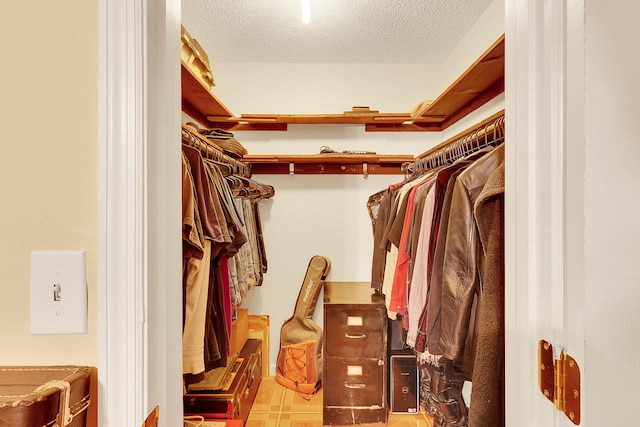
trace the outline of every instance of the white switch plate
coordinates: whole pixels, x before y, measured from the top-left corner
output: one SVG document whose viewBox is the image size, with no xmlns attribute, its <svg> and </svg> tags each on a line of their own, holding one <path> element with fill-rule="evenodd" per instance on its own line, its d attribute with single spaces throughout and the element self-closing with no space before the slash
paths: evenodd
<svg viewBox="0 0 640 427">
<path fill-rule="evenodd" d="M 31 334 L 80 334 L 87 333 L 87 293 L 86 270 L 86 251 L 33 251 L 31 255 Z"/>
</svg>

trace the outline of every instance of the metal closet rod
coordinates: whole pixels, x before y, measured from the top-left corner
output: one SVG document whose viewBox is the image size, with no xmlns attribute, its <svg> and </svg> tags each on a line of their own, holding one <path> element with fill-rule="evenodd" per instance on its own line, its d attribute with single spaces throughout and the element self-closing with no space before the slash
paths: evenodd
<svg viewBox="0 0 640 427">
<path fill-rule="evenodd" d="M 504 125 L 504 110 L 503 110 L 461 133 L 426 152 L 421 155 L 414 161 L 403 166 L 404 173 L 419 173 L 431 169 L 450 164 L 459 159 L 490 145 L 497 145 L 503 142 L 505 138 Z"/>
</svg>

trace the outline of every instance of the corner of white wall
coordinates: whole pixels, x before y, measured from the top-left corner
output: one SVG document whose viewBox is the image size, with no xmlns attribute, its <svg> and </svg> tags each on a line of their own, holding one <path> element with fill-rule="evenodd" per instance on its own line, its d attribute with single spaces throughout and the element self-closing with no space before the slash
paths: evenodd
<svg viewBox="0 0 640 427">
<path fill-rule="evenodd" d="M 491 4 L 485 11 L 454 49 L 442 64 L 442 86 L 440 92 L 442 92 L 479 57 L 505 32 L 505 0 L 494 0 Z"/>
</svg>

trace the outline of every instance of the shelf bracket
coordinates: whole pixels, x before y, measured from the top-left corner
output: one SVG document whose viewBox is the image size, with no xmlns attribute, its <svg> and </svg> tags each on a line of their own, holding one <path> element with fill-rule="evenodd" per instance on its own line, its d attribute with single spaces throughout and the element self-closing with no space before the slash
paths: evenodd
<svg viewBox="0 0 640 427">
<path fill-rule="evenodd" d="M 363 162 L 362 166 L 362 170 L 363 176 L 365 180 L 368 179 L 369 174 L 368 171 L 368 163 L 364 162 Z"/>
<path fill-rule="evenodd" d="M 562 350 L 560 351 L 559 358 L 555 359 L 553 354 L 554 350 L 553 346 L 548 342 L 540 339 L 538 347 L 538 370 L 539 386 L 543 395 L 554 404 L 557 409 L 565 413 L 574 425 L 580 425 L 580 370 L 576 361 Z"/>
<path fill-rule="evenodd" d="M 294 175 L 295 165 L 293 162 L 290 162 L 289 165 L 289 175 L 292 176 Z"/>
</svg>

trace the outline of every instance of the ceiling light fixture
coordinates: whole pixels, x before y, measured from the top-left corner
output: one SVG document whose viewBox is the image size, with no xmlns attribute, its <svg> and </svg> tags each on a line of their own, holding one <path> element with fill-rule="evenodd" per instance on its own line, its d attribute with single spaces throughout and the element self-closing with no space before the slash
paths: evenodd
<svg viewBox="0 0 640 427">
<path fill-rule="evenodd" d="M 302 0 L 302 20 L 305 24 L 310 22 L 310 0 Z"/>
</svg>

